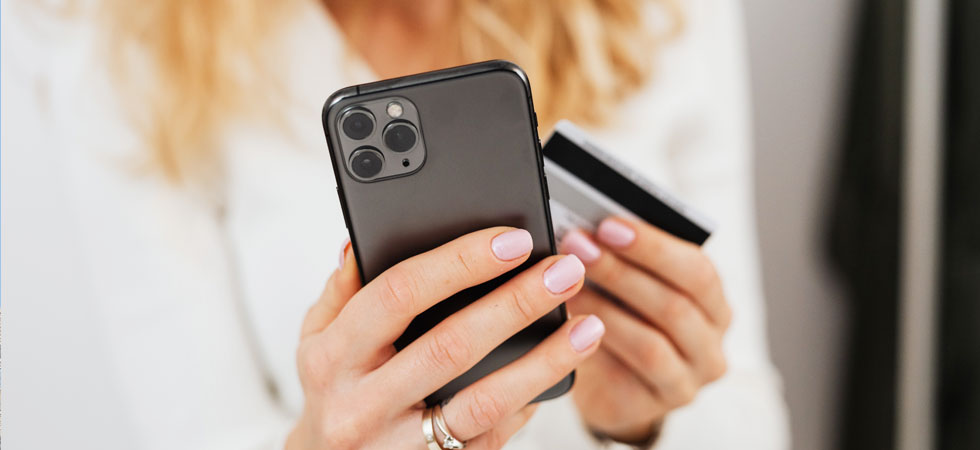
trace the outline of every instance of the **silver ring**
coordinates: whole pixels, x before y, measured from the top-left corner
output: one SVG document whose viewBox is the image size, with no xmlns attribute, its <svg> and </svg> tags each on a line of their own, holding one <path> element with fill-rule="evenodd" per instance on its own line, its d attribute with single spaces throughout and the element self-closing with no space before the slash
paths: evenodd
<svg viewBox="0 0 980 450">
<path fill-rule="evenodd" d="M 441 405 L 438 404 L 433 407 L 433 413 L 435 420 L 435 424 L 438 429 L 445 437 L 443 442 L 441 445 L 443 450 L 454 450 L 465 449 L 467 442 L 459 440 L 452 435 L 445 421 Z"/>
<path fill-rule="evenodd" d="M 437 442 L 433 425 L 433 412 L 432 408 L 424 408 L 422 416 L 422 430 L 424 439 L 429 450 L 443 450 Z"/>
</svg>

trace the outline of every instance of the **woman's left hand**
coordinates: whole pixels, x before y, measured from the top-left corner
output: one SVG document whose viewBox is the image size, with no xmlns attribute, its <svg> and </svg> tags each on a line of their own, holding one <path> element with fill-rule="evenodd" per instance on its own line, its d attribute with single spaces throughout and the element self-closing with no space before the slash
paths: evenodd
<svg viewBox="0 0 980 450">
<path fill-rule="evenodd" d="M 600 289 L 585 288 L 567 304 L 573 314 L 596 314 L 606 325 L 607 331 L 599 351 L 579 367 L 573 398 L 587 426 L 620 442 L 642 442 L 650 439 L 670 411 L 691 402 L 701 387 L 721 377 L 727 368 L 721 342 L 732 318 L 715 267 L 698 246 L 674 237 L 659 229 L 637 221 L 610 217 L 601 223 L 593 238 L 577 230 L 566 235 L 560 246 L 561 252 L 574 254 L 586 264 L 586 277 Z"/>
</svg>

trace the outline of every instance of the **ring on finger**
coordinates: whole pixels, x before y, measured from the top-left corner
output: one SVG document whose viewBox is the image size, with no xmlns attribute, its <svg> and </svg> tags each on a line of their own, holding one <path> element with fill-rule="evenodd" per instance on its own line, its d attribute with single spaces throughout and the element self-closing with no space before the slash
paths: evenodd
<svg viewBox="0 0 980 450">
<path fill-rule="evenodd" d="M 466 446 L 466 442 L 455 438 L 451 433 L 444 417 L 441 405 L 438 404 L 433 407 L 433 413 L 435 420 L 435 424 L 438 429 L 445 437 L 441 445 L 444 450 L 455 450 L 464 449 Z"/>
<path fill-rule="evenodd" d="M 436 440 L 433 424 L 433 408 L 424 408 L 422 415 L 422 431 L 428 450 L 443 450 Z"/>
</svg>

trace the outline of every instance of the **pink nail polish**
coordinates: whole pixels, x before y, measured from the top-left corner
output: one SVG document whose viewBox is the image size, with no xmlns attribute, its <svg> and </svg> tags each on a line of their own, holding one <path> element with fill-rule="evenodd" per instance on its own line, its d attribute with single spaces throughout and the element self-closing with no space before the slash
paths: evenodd
<svg viewBox="0 0 980 450">
<path fill-rule="evenodd" d="M 585 268 L 581 261 L 574 255 L 569 255 L 560 259 L 545 271 L 543 275 L 543 282 L 546 288 L 553 294 L 560 294 L 578 283 L 584 276 L 585 272 Z"/>
<path fill-rule="evenodd" d="M 337 267 L 343 268 L 345 261 L 346 254 L 346 250 L 350 242 L 349 238 L 345 238 L 341 247 L 339 255 L 339 266 Z"/>
<path fill-rule="evenodd" d="M 634 230 L 621 222 L 611 219 L 606 219 L 601 222 L 598 228 L 596 235 L 599 240 L 611 246 L 618 247 L 625 247 L 629 245 L 635 240 L 636 234 Z"/>
<path fill-rule="evenodd" d="M 599 340 L 605 331 L 604 323 L 599 318 L 594 315 L 589 315 L 586 319 L 575 325 L 571 331 L 569 337 L 570 342 L 573 348 L 578 352 L 582 352 L 588 349 Z"/>
<path fill-rule="evenodd" d="M 517 229 L 500 234 L 493 238 L 491 242 L 491 249 L 495 256 L 501 260 L 508 261 L 516 259 L 530 252 L 533 247 L 533 241 L 529 232 L 522 229 Z"/>
<path fill-rule="evenodd" d="M 601 250 L 583 233 L 579 231 L 573 231 L 566 234 L 560 245 L 561 251 L 564 253 L 576 255 L 582 261 L 588 263 L 596 261 L 601 254 Z"/>
</svg>

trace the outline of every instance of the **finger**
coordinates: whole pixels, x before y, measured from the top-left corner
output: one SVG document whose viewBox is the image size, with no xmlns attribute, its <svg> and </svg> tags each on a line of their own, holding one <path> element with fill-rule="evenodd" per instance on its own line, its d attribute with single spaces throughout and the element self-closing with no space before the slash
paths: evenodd
<svg viewBox="0 0 980 450">
<path fill-rule="evenodd" d="M 666 403 L 673 406 L 679 406 L 690 402 L 697 391 L 699 384 L 691 369 L 683 359 L 668 338 L 658 330 L 644 323 L 605 299 L 593 290 L 584 289 L 569 302 L 578 311 L 594 314 L 602 319 L 608 328 L 602 346 L 638 374 L 651 390 Z"/>
<path fill-rule="evenodd" d="M 392 420 L 384 433 L 387 438 L 375 443 L 377 448 L 408 448 L 422 450 L 428 450 L 421 427 L 422 418 L 424 410 L 424 403 L 401 413 Z M 537 404 L 532 404 L 524 407 L 514 414 L 500 422 L 498 426 L 489 432 L 468 441 L 465 447 L 470 450 L 498 450 L 521 428 L 530 420 L 537 408 Z M 455 436 L 455 430 L 450 430 Z M 437 432 L 437 437 L 442 434 Z M 345 448 L 351 446 L 345 444 Z"/>
<path fill-rule="evenodd" d="M 467 442 L 466 449 L 479 450 L 496 450 L 502 448 L 512 436 L 528 422 L 535 412 L 537 408 L 538 404 L 533 404 L 524 407 L 514 414 L 500 422 L 495 428 Z"/>
<path fill-rule="evenodd" d="M 341 311 L 333 326 L 327 329 L 324 338 L 348 349 L 350 355 L 364 355 L 365 359 L 372 360 L 375 353 L 390 346 L 405 329 L 413 318 L 435 304 L 466 288 L 477 285 L 497 277 L 518 266 L 527 259 L 534 244 L 528 231 L 506 227 L 495 227 L 467 234 L 435 249 L 410 258 L 395 265 L 364 286 Z M 363 362 L 351 359 L 352 364 Z"/>
<path fill-rule="evenodd" d="M 673 236 L 656 227 L 638 221 L 621 218 L 608 218 L 601 223 L 596 232 L 596 238 L 628 261 L 654 274 L 689 295 L 699 303 L 704 309 L 712 321 L 726 328 L 730 320 L 731 311 L 725 301 L 721 284 L 714 266 L 698 246 Z"/>
<path fill-rule="evenodd" d="M 380 430 L 376 427 L 368 432 L 375 432 L 374 439 L 365 439 L 362 435 L 349 442 L 342 442 L 338 445 L 324 447 L 325 449 L 342 448 L 400 449 L 423 450 L 428 450 L 422 427 L 422 420 L 424 408 L 419 407 L 403 411 L 395 417 L 384 423 L 384 429 Z M 385 431 L 380 433 L 377 431 Z"/>
<path fill-rule="evenodd" d="M 715 329 L 705 316 L 703 310 L 685 295 L 655 277 L 624 260 L 611 251 L 600 251 L 583 233 L 575 231 L 567 234 L 562 242 L 561 249 L 574 254 L 587 254 L 592 256 L 586 271 L 590 280 L 621 301 L 629 308 L 664 332 L 674 343 L 683 355 L 696 366 L 707 365 L 704 349 L 717 344 L 721 340 L 720 331 Z M 595 252 L 590 251 L 589 246 L 596 248 Z"/>
<path fill-rule="evenodd" d="M 557 383 L 570 373 L 574 368 L 597 349 L 605 329 L 601 320 L 594 316 L 574 317 L 529 352 L 510 364 L 483 378 L 459 392 L 443 409 L 448 425 L 458 438 L 469 439 L 479 435 L 495 427 L 502 420 L 522 408 L 543 392 Z"/>
<path fill-rule="evenodd" d="M 501 344 L 578 292 L 584 281 L 585 268 L 576 256 L 552 256 L 539 262 L 480 299 L 444 320 L 398 353 L 376 371 L 380 386 L 396 398 L 403 398 L 406 403 L 395 407 L 404 407 L 428 395 L 468 370 Z"/>
<path fill-rule="evenodd" d="M 312 305 L 306 315 L 301 328 L 301 338 L 323 330 L 328 324 L 334 320 L 344 306 L 361 286 L 359 277 L 351 249 L 349 240 L 345 240 L 340 253 L 340 265 L 330 276 L 317 302 Z"/>
</svg>

